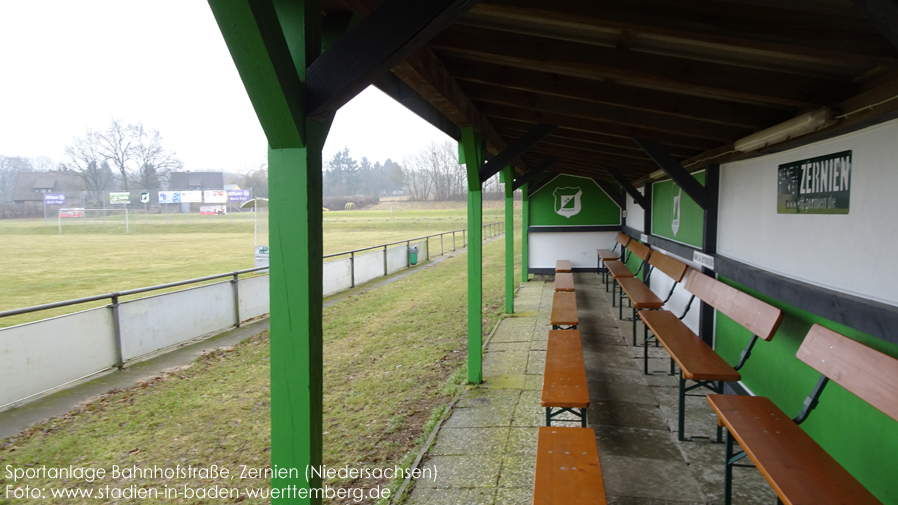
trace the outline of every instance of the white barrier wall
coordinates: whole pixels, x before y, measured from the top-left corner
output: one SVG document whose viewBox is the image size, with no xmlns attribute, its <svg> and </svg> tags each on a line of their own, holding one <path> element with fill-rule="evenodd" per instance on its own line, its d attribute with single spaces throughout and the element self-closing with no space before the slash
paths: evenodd
<svg viewBox="0 0 898 505">
<path fill-rule="evenodd" d="M 359 285 L 384 275 L 384 263 L 383 250 L 376 250 L 372 252 L 355 256 L 355 285 Z"/>
<path fill-rule="evenodd" d="M 323 295 L 326 296 L 348 289 L 352 287 L 352 262 L 349 257 L 338 260 L 325 262 L 323 266 Z"/>
<path fill-rule="evenodd" d="M 240 317 L 242 321 L 252 319 L 268 313 L 270 296 L 269 287 L 269 275 L 260 275 L 260 276 L 243 279 L 239 281 L 239 295 L 238 300 Z"/>
<path fill-rule="evenodd" d="M 572 268 L 598 268 L 598 262 L 596 250 L 600 248 L 612 248 L 616 242 L 615 239 L 618 232 L 535 232 L 531 230 L 528 234 L 529 260 L 529 268 L 549 268 L 554 269 L 558 259 L 567 259 L 571 261 Z M 559 251 L 564 251 L 565 258 L 558 257 Z"/>
<path fill-rule="evenodd" d="M 898 170 L 894 167 L 898 154 L 898 119 L 846 135 L 788 151 L 749 160 L 721 165 L 718 253 L 781 275 L 823 287 L 898 306 L 898 290 L 894 286 L 898 275 L 898 263 L 888 258 L 898 247 L 898 234 L 894 233 L 898 206 L 898 200 L 893 193 L 898 186 Z M 777 214 L 777 170 L 779 165 L 848 150 L 852 150 L 852 160 L 849 214 Z M 853 257 L 850 269 L 834 267 L 835 262 L 846 255 Z"/>
<path fill-rule="evenodd" d="M 116 363 L 112 311 L 105 306 L 80 312 L 26 324 L 0 329 L 0 406 L 19 400 L 108 368 Z"/>
<path fill-rule="evenodd" d="M 408 248 L 406 244 L 402 244 L 387 249 L 387 273 L 393 273 L 399 270 L 406 268 L 408 263 Z"/>
<path fill-rule="evenodd" d="M 119 317 L 121 329 L 122 357 L 126 360 L 205 335 L 235 326 L 236 318 L 233 285 L 228 281 L 121 303 Z"/>
</svg>

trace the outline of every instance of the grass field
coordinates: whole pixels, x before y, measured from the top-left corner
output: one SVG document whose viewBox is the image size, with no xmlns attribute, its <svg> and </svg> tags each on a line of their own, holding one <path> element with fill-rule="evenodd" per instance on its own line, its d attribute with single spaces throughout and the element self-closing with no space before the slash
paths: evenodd
<svg viewBox="0 0 898 505">
<path fill-rule="evenodd" d="M 350 298 L 324 309 L 324 463 L 331 467 L 385 468 L 397 464 L 407 464 L 465 377 L 466 335 L 466 255 L 462 254 L 376 290 L 356 290 Z M 0 443 L 0 468 L 25 466 L 132 467 L 218 464 L 238 473 L 242 465 L 261 469 L 270 464 L 268 334 L 262 334 L 232 349 L 212 352 L 189 367 L 127 390 L 116 391 Z M 98 484 L 70 480 L 31 479 L 26 484 L 35 487 L 79 489 L 96 491 L 104 486 L 148 488 L 175 487 L 208 488 L 213 485 L 265 488 L 268 480 L 226 481 L 207 479 L 106 479 Z M 494 325 L 504 303 L 504 241 L 498 240 L 484 246 L 484 335 Z M 105 503 L 113 500 L 65 498 L 11 501 L 0 495 L 0 503 Z M 367 487 L 388 482 L 345 479 L 324 482 L 335 487 Z M 208 503 L 214 500 L 140 499 L 121 503 Z M 270 503 L 266 499 L 242 497 L 243 503 Z M 373 501 L 335 500 L 327 503 L 369 503 Z M 0 472 L 0 492 L 10 483 Z M 520 275 L 519 254 L 516 276 Z"/>
<path fill-rule="evenodd" d="M 165 216 L 151 215 L 144 224 L 143 216 L 131 216 L 132 234 L 124 235 L 123 216 L 109 217 L 108 224 L 79 225 L 68 224 L 60 235 L 55 221 L 44 226 L 43 220 L 0 220 L 0 269 L 4 274 L 0 279 L 0 311 L 82 297 L 161 284 L 253 267 L 254 230 L 252 221 L 245 215 L 211 217 L 193 215 L 188 225 L 185 215 L 169 215 L 169 223 L 164 223 Z M 463 228 L 467 225 L 465 208 L 444 210 L 324 212 L 324 252 L 328 254 Z M 0 319 L 0 328 L 101 305 L 96 303 Z M 502 219 L 501 209 L 485 209 L 483 223 L 495 222 Z M 260 219 L 259 243 L 266 243 L 265 221 Z M 439 251 L 439 241 L 431 241 L 431 251 Z"/>
</svg>

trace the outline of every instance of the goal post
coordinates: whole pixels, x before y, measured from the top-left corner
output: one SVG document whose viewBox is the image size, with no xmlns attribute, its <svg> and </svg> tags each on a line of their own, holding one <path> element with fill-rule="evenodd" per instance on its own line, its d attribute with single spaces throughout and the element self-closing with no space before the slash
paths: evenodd
<svg viewBox="0 0 898 505">
<path fill-rule="evenodd" d="M 130 230 L 129 221 L 129 208 L 101 208 L 97 209 L 77 208 L 63 208 L 58 210 L 58 230 L 61 235 L 64 229 L 75 229 L 72 227 L 90 227 L 96 230 L 113 233 L 122 233 L 129 234 Z M 88 228 L 79 228 L 82 232 Z"/>
</svg>

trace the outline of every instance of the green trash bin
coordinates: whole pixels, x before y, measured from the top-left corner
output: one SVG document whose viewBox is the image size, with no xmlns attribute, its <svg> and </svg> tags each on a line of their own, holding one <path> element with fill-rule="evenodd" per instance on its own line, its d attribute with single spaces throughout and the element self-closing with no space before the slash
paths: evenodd
<svg viewBox="0 0 898 505">
<path fill-rule="evenodd" d="M 418 252 L 417 246 L 413 246 L 409 248 L 409 264 L 414 266 L 417 262 Z"/>
</svg>

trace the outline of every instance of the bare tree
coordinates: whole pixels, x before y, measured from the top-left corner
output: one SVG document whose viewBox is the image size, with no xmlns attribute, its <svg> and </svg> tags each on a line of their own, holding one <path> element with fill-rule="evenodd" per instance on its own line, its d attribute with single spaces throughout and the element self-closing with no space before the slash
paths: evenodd
<svg viewBox="0 0 898 505">
<path fill-rule="evenodd" d="M 464 194 L 466 175 L 463 166 L 458 164 L 456 148 L 451 142 L 440 144 L 432 143 L 414 154 L 404 158 L 403 182 L 415 200 L 427 199 L 431 194 L 435 200 L 448 200 Z"/>
<path fill-rule="evenodd" d="M 72 144 L 64 148 L 68 161 L 60 164 L 61 168 L 79 175 L 85 183 L 85 187 L 89 194 L 92 201 L 96 203 L 100 201 L 103 193 L 113 180 L 113 172 L 104 158 L 98 133 L 88 128 L 84 138 L 74 138 Z"/>
<path fill-rule="evenodd" d="M 151 190 L 160 189 L 162 181 L 166 180 L 171 172 L 178 171 L 183 168 L 183 164 L 176 156 L 175 151 L 167 151 L 162 145 L 162 137 L 159 131 L 155 129 L 146 134 L 141 124 L 137 125 L 140 135 L 134 150 L 133 156 L 136 162 L 137 167 L 132 180 L 142 189 Z"/>
<path fill-rule="evenodd" d="M 124 190 L 128 190 L 129 171 L 135 163 L 136 152 L 144 131 L 141 124 L 124 124 L 121 119 L 112 119 L 107 129 L 102 132 L 96 132 L 96 141 L 103 158 L 112 164 L 119 172 Z"/>
</svg>

